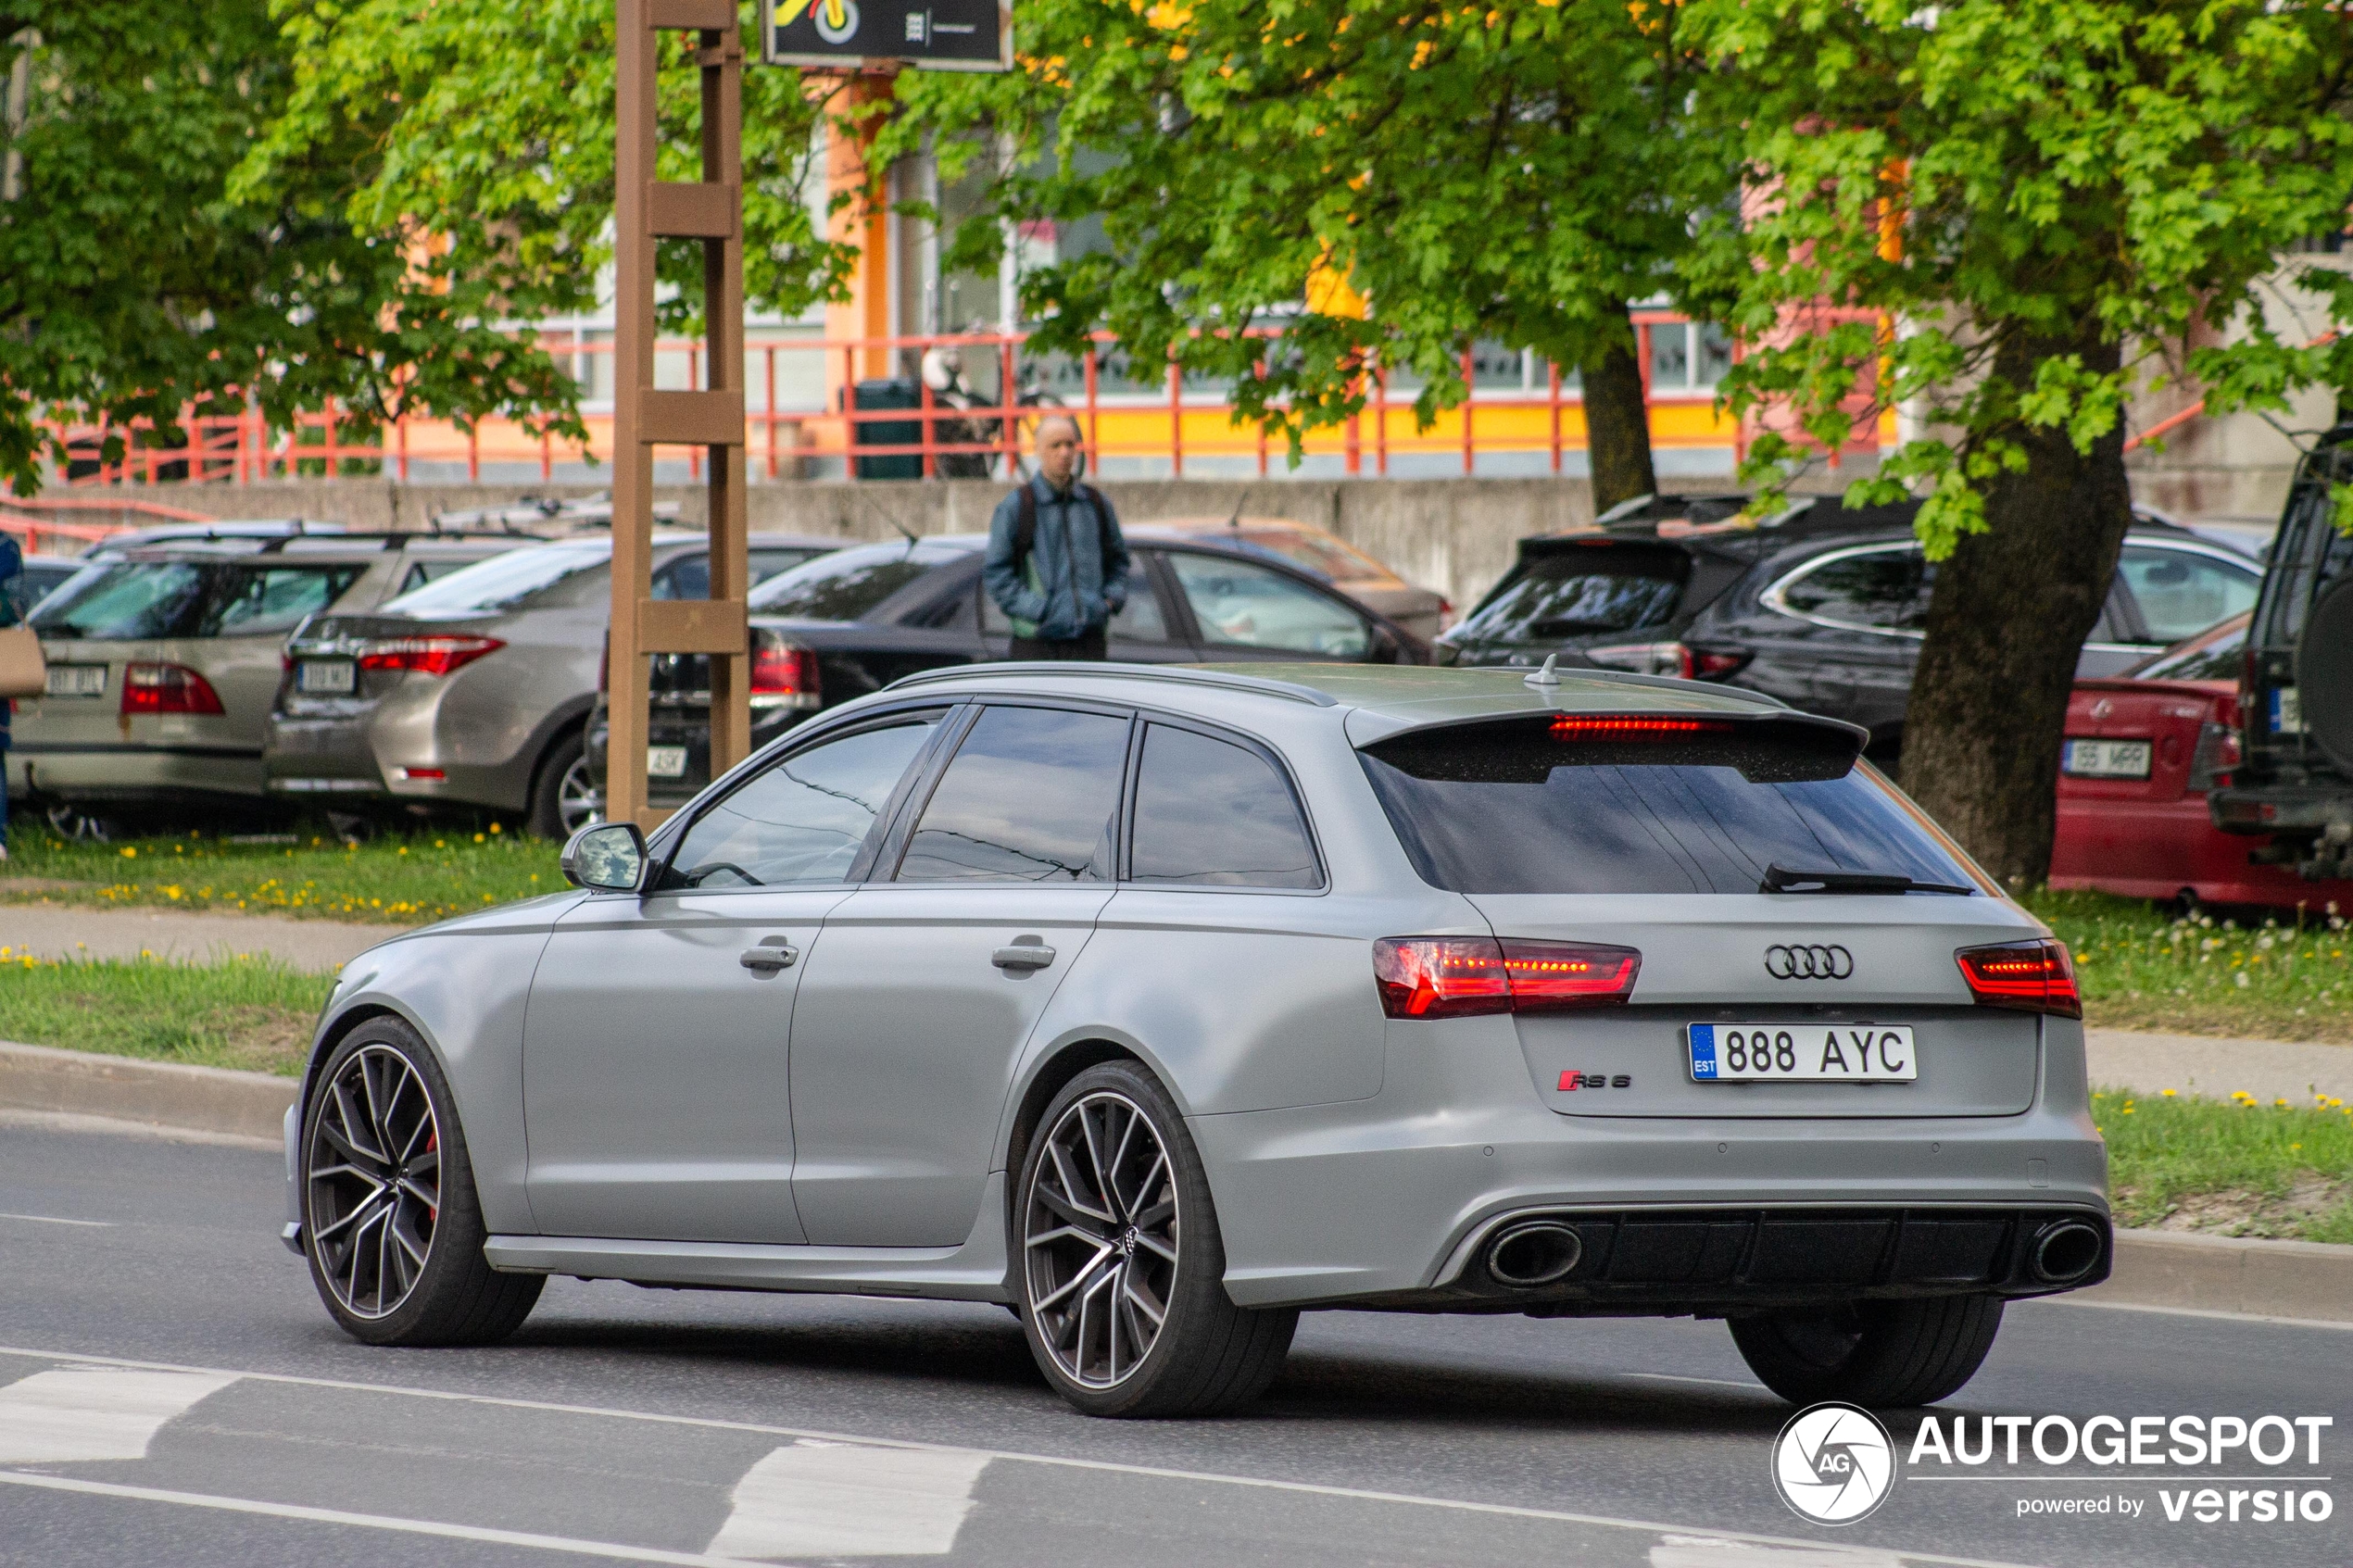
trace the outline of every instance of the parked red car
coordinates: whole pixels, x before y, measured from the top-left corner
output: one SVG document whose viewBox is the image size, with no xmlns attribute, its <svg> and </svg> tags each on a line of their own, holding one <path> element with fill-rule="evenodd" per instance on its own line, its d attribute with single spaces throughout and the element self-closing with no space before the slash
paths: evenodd
<svg viewBox="0 0 2353 1568">
<path fill-rule="evenodd" d="M 2057 827 L 2048 885 L 2157 899 L 2188 898 L 2208 904 L 2353 909 L 2353 881 L 2306 882 L 2289 866 L 2250 862 L 2271 840 L 2222 833 L 2211 823 L 2206 795 L 2240 761 L 2237 688 L 2249 616 L 2243 612 L 2112 677 L 2077 681 L 2070 697 L 2057 794 Z"/>
</svg>

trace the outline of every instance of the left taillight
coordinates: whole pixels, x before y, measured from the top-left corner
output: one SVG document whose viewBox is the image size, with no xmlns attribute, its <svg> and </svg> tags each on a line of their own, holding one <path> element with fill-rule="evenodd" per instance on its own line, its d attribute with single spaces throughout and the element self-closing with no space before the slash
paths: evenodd
<svg viewBox="0 0 2353 1568">
<path fill-rule="evenodd" d="M 183 715 L 221 715 L 225 710 L 214 688 L 200 672 L 181 665 L 164 662 L 136 661 L 126 666 L 119 708 L 121 715 L 179 714 Z"/>
<path fill-rule="evenodd" d="M 1615 946 L 1467 937 L 1404 937 L 1380 939 L 1374 944 L 1374 968 L 1385 1014 L 1392 1018 L 1434 1019 L 1509 1012 L 1541 1012 L 1623 1004 L 1629 998 L 1642 960 L 1638 949 Z"/>
<path fill-rule="evenodd" d="M 814 709 L 822 706 L 822 684 L 816 651 L 761 631 L 753 652 L 749 704 L 755 709 Z"/>
<path fill-rule="evenodd" d="M 420 672 L 436 677 L 445 676 L 507 646 L 498 638 L 462 634 L 428 634 L 371 640 L 360 645 L 356 659 L 360 670 Z"/>
<path fill-rule="evenodd" d="M 2062 941 L 2045 939 L 1961 949 L 1955 957 L 1977 1005 L 2020 1010 L 2080 1019 L 2082 1015 L 2080 991 L 2070 955 Z"/>
<path fill-rule="evenodd" d="M 1601 646 L 1584 649 L 1586 657 L 1601 667 L 1693 680 L 1721 680 L 1738 671 L 1750 661 L 1751 655 L 1695 648 L 1678 641 Z"/>
</svg>

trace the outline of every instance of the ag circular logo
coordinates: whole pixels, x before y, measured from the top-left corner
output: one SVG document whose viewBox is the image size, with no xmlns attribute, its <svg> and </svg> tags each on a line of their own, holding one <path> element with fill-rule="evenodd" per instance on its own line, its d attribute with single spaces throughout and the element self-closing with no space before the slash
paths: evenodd
<svg viewBox="0 0 2353 1568">
<path fill-rule="evenodd" d="M 1842 1525 L 1859 1521 L 1873 1512 L 1885 1499 L 1895 1478 L 1894 1445 L 1885 1426 L 1871 1413 L 1846 1403 L 1824 1402 L 1802 1411 L 1785 1424 L 1775 1440 L 1772 1452 L 1773 1477 L 1782 1499 L 1798 1515 L 1817 1524 Z"/>
<path fill-rule="evenodd" d="M 1854 961 L 1850 951 L 1842 946 L 1833 945 L 1776 946 L 1766 950 L 1764 962 L 1769 975 L 1780 979 L 1846 979 L 1854 973 Z"/>
</svg>

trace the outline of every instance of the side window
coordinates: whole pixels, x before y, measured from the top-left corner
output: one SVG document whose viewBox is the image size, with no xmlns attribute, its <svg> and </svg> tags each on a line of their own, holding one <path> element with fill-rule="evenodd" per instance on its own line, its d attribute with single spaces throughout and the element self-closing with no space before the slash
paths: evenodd
<svg viewBox="0 0 2353 1568">
<path fill-rule="evenodd" d="M 1199 624 L 1203 643 L 1285 651 L 1345 659 L 1363 659 L 1370 647 L 1369 627 L 1364 618 L 1341 601 L 1271 570 L 1223 558 L 1173 551 L 1167 556 Z"/>
<path fill-rule="evenodd" d="M 698 818 L 672 857 L 661 890 L 741 888 L 842 881 L 848 874 L 897 784 L 922 748 L 940 715 L 928 714 L 911 721 L 860 732 L 791 754 L 740 785 Z"/>
<path fill-rule="evenodd" d="M 1189 731 L 1156 724 L 1148 728 L 1139 771 L 1131 855 L 1131 878 L 1135 883 L 1205 886 L 1312 888 L 1321 884 L 1316 859 L 1292 792 L 1279 771 L 1262 756 L 1246 747 Z"/>
<path fill-rule="evenodd" d="M 1780 599 L 1793 613 L 1845 625 L 1880 630 L 1918 632 L 1924 628 L 1934 578 L 1934 564 L 1927 561 L 1917 546 L 1898 546 L 1832 559 L 1785 581 Z"/>
<path fill-rule="evenodd" d="M 709 558 L 698 553 L 676 558 L 653 573 L 650 584 L 650 597 L 657 600 L 707 599 L 710 596 Z"/>
<path fill-rule="evenodd" d="M 912 834 L 897 878 L 903 882 L 982 880 L 1051 883 L 1108 880 L 1112 874 L 1112 825 L 1124 771 L 1130 721 L 1100 713 L 994 706 L 984 710 L 938 783 Z"/>
<path fill-rule="evenodd" d="M 289 632 L 305 618 L 331 607 L 364 571 L 357 567 L 275 567 L 234 570 L 223 575 L 213 603 L 208 607 L 197 634 L 227 636 L 274 634 Z"/>
<path fill-rule="evenodd" d="M 2193 552 L 2143 545 L 2126 545 L 2118 570 L 2152 642 L 2171 645 L 2253 607 L 2259 586 L 2259 573 L 2252 562 L 2242 568 Z"/>
</svg>

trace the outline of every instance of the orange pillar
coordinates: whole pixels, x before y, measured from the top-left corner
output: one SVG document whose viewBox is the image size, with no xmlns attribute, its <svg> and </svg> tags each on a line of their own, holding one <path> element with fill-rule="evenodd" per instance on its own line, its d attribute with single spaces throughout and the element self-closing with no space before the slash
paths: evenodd
<svg viewBox="0 0 2353 1568">
<path fill-rule="evenodd" d="M 826 307 L 826 334 L 829 340 L 879 339 L 889 335 L 892 260 L 888 249 L 887 194 L 882 183 L 885 171 L 869 169 L 875 122 L 864 119 L 859 111 L 890 98 L 892 79 L 882 75 L 857 75 L 843 82 L 829 102 L 827 168 L 829 195 L 848 195 L 849 202 L 830 217 L 830 238 L 858 247 L 858 260 L 849 280 L 847 298 Z M 854 357 L 861 379 L 894 374 L 893 353 L 876 346 Z M 846 368 L 839 354 L 826 355 L 829 381 L 843 376 Z"/>
</svg>

